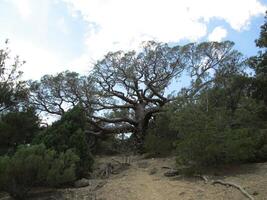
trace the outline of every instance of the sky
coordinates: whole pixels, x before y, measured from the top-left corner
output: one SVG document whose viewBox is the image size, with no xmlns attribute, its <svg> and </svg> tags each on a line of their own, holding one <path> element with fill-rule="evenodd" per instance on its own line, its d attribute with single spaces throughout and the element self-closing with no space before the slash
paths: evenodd
<svg viewBox="0 0 267 200">
<path fill-rule="evenodd" d="M 24 79 L 37 79 L 46 74 L 54 74 L 66 70 L 74 71 L 84 74 L 89 73 L 94 63 L 110 51 L 125 50 L 137 50 L 143 41 L 153 40 L 166 43 L 183 45 L 190 42 L 217 41 L 230 40 L 235 42 L 235 47 L 246 56 L 256 55 L 257 51 L 254 41 L 259 36 L 260 26 L 264 21 L 264 14 L 267 9 L 267 0 L 0 0 L 0 49 L 4 44 L 5 39 L 9 39 L 9 46 L 11 50 L 11 56 L 19 55 L 26 63 L 21 69 L 24 73 Z"/>
</svg>

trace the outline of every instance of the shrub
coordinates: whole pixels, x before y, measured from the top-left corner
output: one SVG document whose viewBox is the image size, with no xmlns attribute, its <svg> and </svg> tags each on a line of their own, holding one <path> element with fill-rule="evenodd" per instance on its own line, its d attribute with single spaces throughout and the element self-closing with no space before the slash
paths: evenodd
<svg viewBox="0 0 267 200">
<path fill-rule="evenodd" d="M 79 160 L 78 156 L 68 149 L 64 154 L 63 152 L 59 154 L 54 150 L 48 149 L 42 144 L 38 145 L 26 146 L 20 146 L 16 152 L 13 156 L 4 156 L 0 157 L 0 189 L 7 192 L 16 199 L 24 199 L 32 187 L 37 186 L 59 186 L 70 183 L 76 179 L 75 173 L 76 165 Z"/>
<path fill-rule="evenodd" d="M 177 142 L 177 151 L 178 155 L 177 160 L 178 165 L 188 165 L 192 167 L 193 171 L 200 170 L 204 168 L 222 165 L 264 160 L 266 153 L 265 147 L 267 143 L 266 136 L 264 133 L 265 123 L 259 116 L 259 110 L 261 110 L 261 105 L 249 98 L 239 99 L 239 105 L 233 111 L 224 106 L 210 107 L 208 111 L 203 105 L 188 104 L 180 109 L 179 112 L 175 113 L 172 119 L 172 126 L 179 132 L 181 137 Z"/>
<path fill-rule="evenodd" d="M 253 158 L 256 152 L 255 149 L 257 142 L 258 141 L 253 138 L 255 133 L 251 130 L 245 129 L 239 129 L 235 130 L 227 130 L 223 132 L 212 131 L 202 132 L 197 132 L 186 135 L 183 139 L 177 142 L 177 152 L 179 157 L 178 164 L 188 164 L 192 167 L 199 168 L 212 167 L 221 165 L 226 164 L 238 163 L 246 161 Z"/>
<path fill-rule="evenodd" d="M 150 155 L 148 156 L 159 157 L 166 156 L 170 155 L 172 151 L 174 148 L 173 141 L 163 137 L 162 138 L 158 136 L 152 134 L 148 134 L 145 138 L 145 152 L 146 152 Z"/>
<path fill-rule="evenodd" d="M 155 120 L 151 123 L 149 128 L 148 129 L 148 133 L 145 138 L 144 145 L 145 152 L 149 154 L 149 156 L 157 156 L 161 157 L 162 156 L 166 156 L 170 155 L 175 148 L 174 141 L 178 140 L 177 139 L 177 131 L 174 129 L 170 127 L 170 122 L 171 114 L 170 109 L 166 109 L 163 113 L 157 115 Z"/>
<path fill-rule="evenodd" d="M 63 115 L 61 119 L 57 121 L 50 127 L 40 134 L 34 139 L 34 143 L 37 144 L 44 143 L 48 148 L 52 148 L 59 152 L 64 152 L 72 148 L 74 152 L 79 156 L 80 160 L 77 166 L 76 174 L 80 177 L 88 173 L 92 168 L 93 162 L 93 158 L 90 151 L 89 139 L 85 133 L 86 118 L 85 114 L 81 108 L 77 106 Z"/>
<path fill-rule="evenodd" d="M 25 111 L 15 112 L 10 112 L 0 116 L 0 155 L 5 153 L 14 151 L 18 145 L 22 144 L 26 144 L 31 142 L 34 136 L 39 130 L 39 120 L 35 113 L 33 109 L 29 109 Z"/>
</svg>

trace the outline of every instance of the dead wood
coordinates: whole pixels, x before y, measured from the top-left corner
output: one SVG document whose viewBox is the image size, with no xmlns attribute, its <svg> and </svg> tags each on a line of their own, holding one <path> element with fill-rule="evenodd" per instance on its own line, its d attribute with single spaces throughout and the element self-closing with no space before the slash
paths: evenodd
<svg viewBox="0 0 267 200">
<path fill-rule="evenodd" d="M 227 182 L 220 180 L 215 180 L 214 182 L 213 180 L 211 184 L 213 185 L 216 184 L 220 184 L 225 186 L 229 186 L 233 187 L 237 189 L 245 196 L 251 200 L 254 200 L 254 198 L 242 187 L 236 184 L 231 182 Z"/>
<path fill-rule="evenodd" d="M 208 179 L 207 176 L 203 175 L 196 175 L 194 176 L 200 178 L 205 181 L 204 182 L 206 185 L 208 183 Z"/>
</svg>

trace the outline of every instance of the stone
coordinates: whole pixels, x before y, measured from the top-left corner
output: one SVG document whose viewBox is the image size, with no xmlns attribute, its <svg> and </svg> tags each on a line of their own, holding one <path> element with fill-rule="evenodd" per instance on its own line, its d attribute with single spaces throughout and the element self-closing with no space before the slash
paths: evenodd
<svg viewBox="0 0 267 200">
<path fill-rule="evenodd" d="M 85 187 L 89 185 L 89 180 L 84 178 L 81 179 L 74 182 L 74 187 L 76 188 Z"/>
<path fill-rule="evenodd" d="M 150 169 L 149 172 L 150 175 L 156 174 L 158 170 L 156 169 L 158 168 L 153 167 L 155 168 Z"/>
</svg>

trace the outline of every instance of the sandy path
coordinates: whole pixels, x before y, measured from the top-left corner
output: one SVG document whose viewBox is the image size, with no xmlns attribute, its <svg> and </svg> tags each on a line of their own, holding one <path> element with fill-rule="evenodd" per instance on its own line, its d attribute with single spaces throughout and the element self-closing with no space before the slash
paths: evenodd
<svg viewBox="0 0 267 200">
<path fill-rule="evenodd" d="M 204 189 L 200 186 L 198 186 L 194 183 L 182 181 L 175 181 L 163 176 L 153 175 L 149 175 L 149 168 L 147 169 L 139 168 L 134 165 L 128 170 L 119 175 L 115 176 L 108 180 L 107 184 L 97 192 L 97 199 L 116 200 L 164 200 L 185 199 L 183 200 L 196 199 L 207 199 L 207 197 L 204 193 Z"/>
<path fill-rule="evenodd" d="M 102 188 L 97 191 L 97 199 L 102 200 L 216 200 L 247 200 L 238 190 L 219 185 L 214 186 L 209 184 L 205 184 L 202 180 L 196 179 L 184 179 L 176 180 L 169 178 L 163 176 L 164 171 L 160 168 L 165 165 L 166 167 L 166 163 L 157 162 L 159 160 L 150 161 L 150 167 L 146 168 L 139 168 L 136 163 L 131 166 L 129 170 L 123 172 L 110 178 L 107 183 Z M 225 181 L 233 181 L 240 184 L 248 190 L 251 194 L 256 191 L 260 192 L 255 198 L 255 200 L 267 200 L 267 184 L 266 177 L 260 177 L 255 174 L 251 175 L 247 174 L 233 177 L 227 177 Z M 152 166 L 158 166 L 158 172 L 150 176 L 149 172 Z M 259 185 L 259 177 L 263 181 Z M 254 184 L 255 186 L 249 186 Z"/>
</svg>

